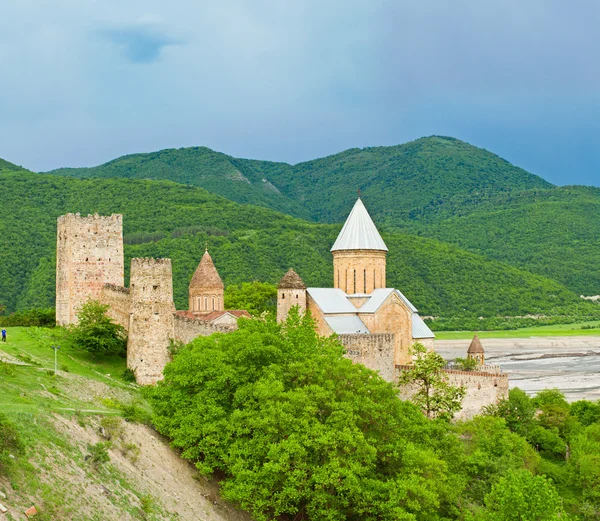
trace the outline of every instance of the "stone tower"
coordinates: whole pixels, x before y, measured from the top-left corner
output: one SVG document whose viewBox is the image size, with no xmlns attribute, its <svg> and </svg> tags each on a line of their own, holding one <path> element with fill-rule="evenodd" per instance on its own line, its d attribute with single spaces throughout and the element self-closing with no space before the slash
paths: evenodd
<svg viewBox="0 0 600 521">
<path fill-rule="evenodd" d="M 277 314 L 277 322 L 285 321 L 290 310 L 294 306 L 298 306 L 301 313 L 306 312 L 307 302 L 307 295 L 306 286 L 298 274 L 293 269 L 289 269 L 287 273 L 283 276 L 278 285 Z"/>
<path fill-rule="evenodd" d="M 386 256 L 388 249 L 385 244 L 360 198 L 356 202 L 332 248 L 334 271 L 334 287 L 341 289 L 348 294 L 371 294 L 374 289 L 386 288 Z"/>
<path fill-rule="evenodd" d="M 60 216 L 57 221 L 57 260 L 56 283 L 56 320 L 58 325 L 69 325 L 77 322 L 77 313 L 82 304 L 89 299 L 98 299 L 105 283 L 124 286 L 124 268 L 122 215 L 114 214 L 109 217 L 96 214 L 83 217 L 78 213 Z"/>
<path fill-rule="evenodd" d="M 483 347 L 477 334 L 476 333 L 468 349 L 467 358 L 476 360 L 479 365 L 485 365 L 485 355 Z"/>
<path fill-rule="evenodd" d="M 215 267 L 211 257 L 207 250 L 206 250 L 191 280 L 189 287 L 189 311 L 200 313 L 208 313 L 214 311 L 224 311 L 224 285 Z"/>
<path fill-rule="evenodd" d="M 172 268 L 170 259 L 159 259 L 137 258 L 131 261 L 130 291 L 131 299 L 131 305 L 127 352 L 127 367 L 135 372 L 136 380 L 141 385 L 153 384 L 162 378 L 163 369 L 170 359 L 169 346 L 170 340 L 174 338 L 174 317 L 175 307 L 173 301 Z"/>
</svg>

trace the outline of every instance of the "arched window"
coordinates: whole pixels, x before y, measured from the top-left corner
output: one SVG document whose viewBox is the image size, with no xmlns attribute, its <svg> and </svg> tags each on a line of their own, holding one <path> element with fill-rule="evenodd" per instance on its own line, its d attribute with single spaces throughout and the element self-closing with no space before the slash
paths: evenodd
<svg viewBox="0 0 600 521">
<path fill-rule="evenodd" d="M 353 288 L 353 293 L 356 293 L 356 270 L 353 270 L 354 281 Z"/>
<path fill-rule="evenodd" d="M 196 302 L 195 311 L 200 311 L 201 309 L 201 298 L 199 295 L 196 299 Z"/>
<path fill-rule="evenodd" d="M 208 311 L 208 298 L 206 295 L 204 298 L 204 311 Z"/>
<path fill-rule="evenodd" d="M 212 310 L 213 312 L 216 308 L 215 307 L 215 297 L 213 294 L 211 301 L 212 299 Z"/>
<path fill-rule="evenodd" d="M 363 293 L 367 294 L 367 284 L 366 273 L 366 269 L 364 269 L 363 272 L 363 284 L 364 288 Z"/>
</svg>

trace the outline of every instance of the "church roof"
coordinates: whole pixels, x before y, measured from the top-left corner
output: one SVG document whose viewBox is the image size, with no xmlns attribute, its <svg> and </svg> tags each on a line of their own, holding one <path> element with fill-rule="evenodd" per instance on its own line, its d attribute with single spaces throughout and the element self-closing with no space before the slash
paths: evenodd
<svg viewBox="0 0 600 521">
<path fill-rule="evenodd" d="M 307 291 L 309 295 L 321 310 L 325 314 L 356 314 L 358 309 L 347 299 L 346 295 L 341 289 L 329 288 L 308 288 Z"/>
<path fill-rule="evenodd" d="M 331 251 L 346 250 L 376 250 L 389 251 L 360 198 L 358 198 L 331 250 Z"/>
<path fill-rule="evenodd" d="M 476 333 L 468 349 L 468 354 L 484 353 L 484 350 L 482 345 L 477 334 Z"/>
<path fill-rule="evenodd" d="M 287 273 L 283 276 L 278 285 L 278 289 L 306 289 L 306 286 L 299 275 L 292 269 L 290 268 Z"/>
<path fill-rule="evenodd" d="M 211 257 L 207 250 L 205 252 L 190 282 L 190 288 L 199 289 L 223 289 L 224 287 L 223 283 L 215 267 Z"/>
<path fill-rule="evenodd" d="M 412 320 L 412 337 L 417 340 L 420 339 L 435 338 L 435 335 L 417 313 L 413 313 Z"/>
<path fill-rule="evenodd" d="M 353 334 L 362 333 L 366 334 L 371 333 L 364 323 L 358 316 L 338 315 L 334 316 L 325 316 L 325 320 L 335 334 Z"/>
</svg>

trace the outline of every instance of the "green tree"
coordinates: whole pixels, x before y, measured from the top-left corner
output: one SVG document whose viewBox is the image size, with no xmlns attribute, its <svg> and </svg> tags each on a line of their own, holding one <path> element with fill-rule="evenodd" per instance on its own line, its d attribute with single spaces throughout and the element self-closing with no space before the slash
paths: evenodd
<svg viewBox="0 0 600 521">
<path fill-rule="evenodd" d="M 98 301 L 90 300 L 83 304 L 77 315 L 78 319 L 78 324 L 70 328 L 70 340 L 77 346 L 82 349 L 98 355 L 123 355 L 126 350 L 127 340 L 124 328 L 120 325 L 115 323 L 106 313 L 109 306 L 100 304 Z"/>
<path fill-rule="evenodd" d="M 567 518 L 563 510 L 561 499 L 550 481 L 544 476 L 536 476 L 524 469 L 511 470 L 493 486 L 491 492 L 485 497 L 486 511 L 478 518 L 482 521 L 553 521 Z"/>
<path fill-rule="evenodd" d="M 457 443 L 447 428 L 440 430 L 436 422 L 429 422 L 414 405 L 399 400 L 393 385 L 385 381 L 374 372 L 345 358 L 343 347 L 336 339 L 319 337 L 309 316 L 292 311 L 284 324 L 258 320 L 243 321 L 236 332 L 198 338 L 182 349 L 165 369 L 163 381 L 146 391 L 155 412 L 154 423 L 160 432 L 172 438 L 172 443 L 205 474 L 218 470 L 226 477 L 222 482 L 224 496 L 239 503 L 261 521 L 286 516 L 298 519 L 341 521 L 431 519 L 450 510 L 461 487 L 448 473 L 446 464 L 431 446 L 437 442 Z"/>
<path fill-rule="evenodd" d="M 247 310 L 251 315 L 258 316 L 265 312 L 275 313 L 277 302 L 277 288 L 272 284 L 256 281 L 249 283 L 245 282 L 237 285 L 231 285 L 227 287 L 224 293 L 224 303 L 226 309 Z"/>
<path fill-rule="evenodd" d="M 413 395 L 410 400 L 421 408 L 428 418 L 450 418 L 461 409 L 463 399 L 466 392 L 464 387 L 449 385 L 448 377 L 444 370 L 446 362 L 439 354 L 433 351 L 428 351 L 426 347 L 419 343 L 415 343 L 412 349 L 413 365 L 401 373 L 399 380 L 400 385 L 414 386 L 418 389 Z"/>
</svg>

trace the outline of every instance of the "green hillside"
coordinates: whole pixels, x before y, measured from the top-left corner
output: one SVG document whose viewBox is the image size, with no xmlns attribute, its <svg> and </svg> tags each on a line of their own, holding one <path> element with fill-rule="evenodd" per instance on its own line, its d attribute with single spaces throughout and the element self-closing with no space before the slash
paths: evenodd
<svg viewBox="0 0 600 521">
<path fill-rule="evenodd" d="M 242 161 L 204 147 L 169 149 L 151 153 L 124 156 L 99 166 L 90 168 L 63 168 L 49 172 L 55 175 L 82 178 L 119 178 L 153 180 L 168 180 L 187 185 L 200 187 L 239 203 L 246 203 L 266 207 L 292 215 L 308 219 L 311 215 L 303 205 L 284 195 L 265 178 L 265 171 L 274 172 L 280 169 L 286 170 L 290 168 L 288 164 L 256 161 Z"/>
<path fill-rule="evenodd" d="M 550 190 L 531 190 L 509 195 L 500 196 L 465 215 L 458 215 L 428 224 L 416 223 L 409 228 L 420 233 L 453 243 L 463 248 L 528 270 L 561 282 L 579 294 L 590 295 L 600 295 L 600 188 L 571 186 L 554 188 Z"/>
<path fill-rule="evenodd" d="M 200 258 L 207 240 L 216 264 L 226 284 L 255 280 L 276 282 L 290 266 L 296 268 L 307 284 L 315 286 L 331 284 L 331 257 L 329 250 L 341 226 L 308 223 L 267 209 L 237 204 L 198 188 L 162 181 L 145 181 L 118 179 L 84 180 L 21 172 L 0 175 L 0 188 L 5 195 L 0 210 L 0 234 L 7 246 L 0 251 L 0 300 L 10 310 L 51 305 L 54 298 L 56 217 L 68 212 L 111 214 L 123 213 L 127 258 L 142 256 L 169 257 L 173 258 L 176 303 L 181 309 L 186 306 L 187 285 Z M 424 314 L 449 316 L 464 315 L 522 315 L 528 313 L 562 313 L 576 306 L 597 309 L 593 304 L 583 303 L 561 284 L 433 240 L 395 232 L 383 234 L 390 250 L 388 266 L 388 285 L 400 288 Z"/>
<path fill-rule="evenodd" d="M 559 281 L 578 294 L 600 294 L 600 268 L 595 259 L 600 258 L 598 235 L 600 228 L 600 190 L 574 187 L 566 188 L 555 187 L 540 178 L 512 165 L 496 155 L 453 138 L 433 136 L 397 146 L 356 149 L 292 166 L 280 163 L 238 159 L 203 148 L 172 150 L 124 157 L 98 167 L 89 169 L 62 169 L 51 173 L 79 177 L 116 177 L 165 178 L 178 182 L 200 186 L 235 201 L 265 206 L 296 216 L 331 223 L 344 221 L 359 189 L 382 230 L 398 230 L 428 236 Z"/>
<path fill-rule="evenodd" d="M 26 170 L 19 166 L 9 162 L 0 158 L 0 174 L 4 173 L 5 172 L 14 172 L 22 171 Z"/>
</svg>

